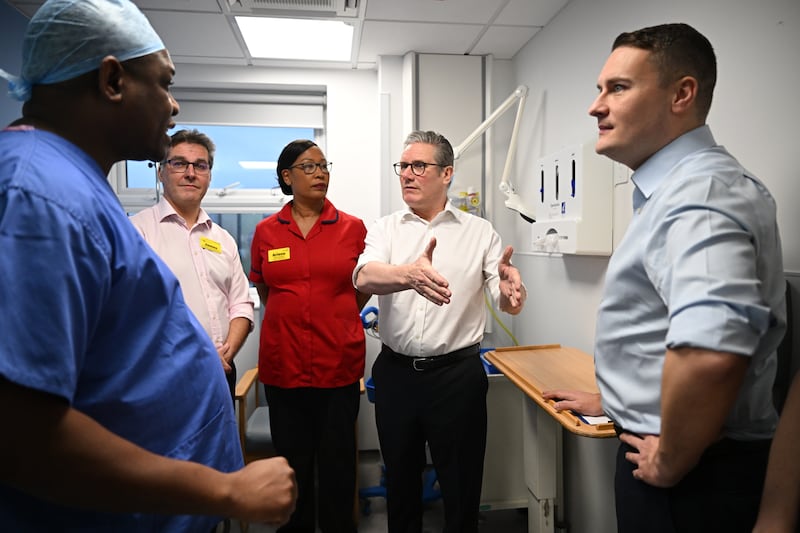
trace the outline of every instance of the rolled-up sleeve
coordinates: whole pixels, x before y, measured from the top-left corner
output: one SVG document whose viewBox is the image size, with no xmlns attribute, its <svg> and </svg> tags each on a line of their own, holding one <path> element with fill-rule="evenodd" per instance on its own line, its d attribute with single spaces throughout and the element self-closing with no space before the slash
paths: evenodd
<svg viewBox="0 0 800 533">
<path fill-rule="evenodd" d="M 682 203 L 663 218 L 661 228 L 656 228 L 648 245 L 648 272 L 670 313 L 666 347 L 673 348 L 688 346 L 751 356 L 756 351 L 761 338 L 770 326 L 771 310 L 763 298 L 757 269 L 758 233 L 753 226 L 760 223 L 752 217 L 759 211 L 746 205 L 754 197 L 725 190 L 730 185 L 712 178 L 686 183 L 692 190 L 683 190 L 681 195 L 692 197 L 694 201 Z"/>
</svg>

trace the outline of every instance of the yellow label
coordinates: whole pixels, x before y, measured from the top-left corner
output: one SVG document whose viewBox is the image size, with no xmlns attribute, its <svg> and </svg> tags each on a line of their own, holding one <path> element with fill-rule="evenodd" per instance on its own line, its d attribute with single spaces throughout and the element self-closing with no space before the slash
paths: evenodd
<svg viewBox="0 0 800 533">
<path fill-rule="evenodd" d="M 200 237 L 200 244 L 201 248 L 217 253 L 222 253 L 222 247 L 220 243 L 205 237 Z"/>
<path fill-rule="evenodd" d="M 290 259 L 290 250 L 289 246 L 284 248 L 273 249 L 268 251 L 268 262 L 272 262 L 288 260 Z"/>
</svg>

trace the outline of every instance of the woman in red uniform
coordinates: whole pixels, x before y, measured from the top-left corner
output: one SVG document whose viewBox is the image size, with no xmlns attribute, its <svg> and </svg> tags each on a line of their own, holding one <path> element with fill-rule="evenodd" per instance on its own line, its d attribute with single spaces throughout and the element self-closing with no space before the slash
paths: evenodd
<svg viewBox="0 0 800 533">
<path fill-rule="evenodd" d="M 281 532 L 315 532 L 315 507 L 319 513 L 319 525 L 322 533 L 351 533 L 356 531 L 353 513 L 356 484 L 356 456 L 355 427 L 360 401 L 359 381 L 365 370 L 365 339 L 359 312 L 370 296 L 357 293 L 350 278 L 363 247 L 366 229 L 361 220 L 336 209 L 326 198 L 331 166 L 320 148 L 310 140 L 298 140 L 287 144 L 278 160 L 277 173 L 281 190 L 294 198 L 278 212 L 258 224 L 253 237 L 250 279 L 255 285 L 265 309 L 259 348 L 259 377 L 265 387 L 274 446 L 279 455 L 285 456 L 295 471 L 298 487 L 296 510 Z"/>
</svg>

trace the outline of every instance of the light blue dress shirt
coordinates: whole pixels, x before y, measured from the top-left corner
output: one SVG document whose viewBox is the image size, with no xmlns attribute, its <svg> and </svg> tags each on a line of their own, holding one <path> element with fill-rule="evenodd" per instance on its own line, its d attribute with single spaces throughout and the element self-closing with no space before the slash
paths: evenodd
<svg viewBox="0 0 800 533">
<path fill-rule="evenodd" d="M 771 393 L 776 367 L 776 349 L 786 329 L 785 288 L 775 202 L 765 186 L 741 166 L 723 147 L 717 145 L 707 125 L 682 135 L 652 156 L 634 173 L 634 214 L 626 235 L 611 258 L 598 314 L 595 355 L 597 380 L 606 414 L 628 431 L 660 435 L 660 405 L 663 362 L 667 348 L 693 347 L 736 354 L 752 358 L 742 388 L 722 430 L 725 436 L 745 440 L 771 437 L 777 420 Z"/>
</svg>

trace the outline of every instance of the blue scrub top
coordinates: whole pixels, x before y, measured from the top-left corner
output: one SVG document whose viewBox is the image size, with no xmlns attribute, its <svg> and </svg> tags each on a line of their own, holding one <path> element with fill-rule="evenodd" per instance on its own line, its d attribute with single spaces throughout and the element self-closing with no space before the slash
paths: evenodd
<svg viewBox="0 0 800 533">
<path fill-rule="evenodd" d="M 0 376 L 17 384 L 63 397 L 75 408 L 118 435 L 146 449 L 165 456 L 195 461 L 226 472 L 241 468 L 243 463 L 229 393 L 216 349 L 184 302 L 177 279 L 134 229 L 97 164 L 76 146 L 53 134 L 37 130 L 15 131 L 0 131 L 0 279 L 4 280 L 0 298 Z M 14 531 L 35 530 L 181 531 L 210 529 L 217 519 L 212 517 L 177 517 L 96 513 L 63 508 L 0 485 L 0 523 Z"/>
</svg>

